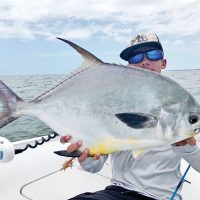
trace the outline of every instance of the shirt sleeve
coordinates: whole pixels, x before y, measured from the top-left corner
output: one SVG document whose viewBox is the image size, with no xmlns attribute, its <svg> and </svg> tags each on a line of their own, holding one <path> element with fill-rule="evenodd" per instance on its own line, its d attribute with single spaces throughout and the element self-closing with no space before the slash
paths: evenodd
<svg viewBox="0 0 200 200">
<path fill-rule="evenodd" d="M 101 156 L 99 160 L 93 160 L 93 158 L 88 158 L 82 162 L 80 162 L 80 165 L 83 170 L 93 173 L 97 173 L 98 172 L 103 168 L 104 164 L 108 158 L 108 155 L 104 155 L 102 156 Z"/>
<path fill-rule="evenodd" d="M 172 145 L 173 150 L 177 153 L 185 160 L 196 170 L 199 172 L 200 172 L 200 140 L 199 142 L 200 138 L 200 136 L 197 140 L 197 141 L 196 145 L 193 146 L 188 144 L 184 146 L 180 146 Z"/>
</svg>

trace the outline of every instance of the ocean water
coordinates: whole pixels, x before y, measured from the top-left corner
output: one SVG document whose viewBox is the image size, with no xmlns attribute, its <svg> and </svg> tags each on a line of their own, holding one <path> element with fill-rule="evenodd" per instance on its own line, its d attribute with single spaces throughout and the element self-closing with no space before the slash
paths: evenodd
<svg viewBox="0 0 200 200">
<path fill-rule="evenodd" d="M 64 79 L 65 75 L 29 75 L 24 76 L 0 76 L 0 80 L 1 80 L 13 90 L 16 94 L 22 98 L 27 100 L 31 100 L 39 95 L 48 89 L 52 86 Z M 31 116 L 23 116 L 1 129 L 0 130 L 0 136 L 6 137 L 11 141 L 16 141 L 46 135 L 51 131 L 44 123 L 35 118 Z M 185 88 L 200 102 L 200 70 L 184 70 L 182 71 L 164 71 L 163 74 L 175 80 Z M 3 106 L 0 102 L 0 108 Z"/>
<path fill-rule="evenodd" d="M 64 79 L 65 75 L 28 75 L 24 76 L 0 76 L 0 80 L 1 80 L 9 87 L 20 97 L 25 100 L 31 100 L 33 99 L 62 80 Z M 5 137 L 11 141 L 17 141 L 30 138 L 46 135 L 50 133 L 51 129 L 48 128 L 48 126 L 36 118 L 31 116 L 22 116 L 15 121 L 0 129 L 0 136 L 1 136 Z M 0 107 L 2 107 L 2 104 L 0 104 Z"/>
</svg>

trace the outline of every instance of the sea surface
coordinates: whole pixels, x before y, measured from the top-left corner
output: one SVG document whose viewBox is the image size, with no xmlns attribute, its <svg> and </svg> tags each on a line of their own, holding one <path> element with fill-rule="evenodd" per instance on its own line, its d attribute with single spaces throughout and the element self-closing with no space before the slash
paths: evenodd
<svg viewBox="0 0 200 200">
<path fill-rule="evenodd" d="M 26 100 L 31 100 L 33 99 L 54 85 L 58 83 L 65 78 L 65 75 L 27 75 L 25 76 L 0 76 L 0 80 L 1 80 L 13 90 L 17 95 Z M 40 121 L 36 118 L 31 116 L 23 116 L 1 129 L 0 130 L 0 136 L 5 137 L 11 141 L 17 141 L 30 138 L 46 135 L 50 133 L 51 129 L 49 129 L 47 125 Z M 185 88 L 196 98 L 199 103 L 200 101 L 200 70 L 193 70 L 171 71 L 167 71 L 167 70 L 162 73 L 171 78 L 180 84 Z M 0 103 L 0 111 L 2 106 L 2 103 Z"/>
</svg>

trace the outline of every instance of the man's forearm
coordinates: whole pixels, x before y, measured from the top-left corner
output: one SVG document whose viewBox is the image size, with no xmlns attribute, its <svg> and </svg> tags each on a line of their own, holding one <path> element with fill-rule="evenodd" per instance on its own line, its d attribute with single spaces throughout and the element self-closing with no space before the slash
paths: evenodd
<svg viewBox="0 0 200 200">
<path fill-rule="evenodd" d="M 90 158 L 88 158 L 82 162 L 80 162 L 80 165 L 83 170 L 93 173 L 97 173 L 98 172 L 103 168 L 104 164 L 108 157 L 108 155 L 103 155 L 105 156 L 101 156 L 99 160 L 93 160 L 95 159 L 88 157 Z"/>
</svg>

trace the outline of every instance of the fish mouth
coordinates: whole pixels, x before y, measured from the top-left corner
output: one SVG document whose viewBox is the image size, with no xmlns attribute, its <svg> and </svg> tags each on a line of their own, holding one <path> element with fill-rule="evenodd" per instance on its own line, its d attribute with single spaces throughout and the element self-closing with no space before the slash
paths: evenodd
<svg viewBox="0 0 200 200">
<path fill-rule="evenodd" d="M 194 129 L 195 134 L 199 134 L 200 132 L 200 128 L 195 128 L 197 129 Z"/>
</svg>

